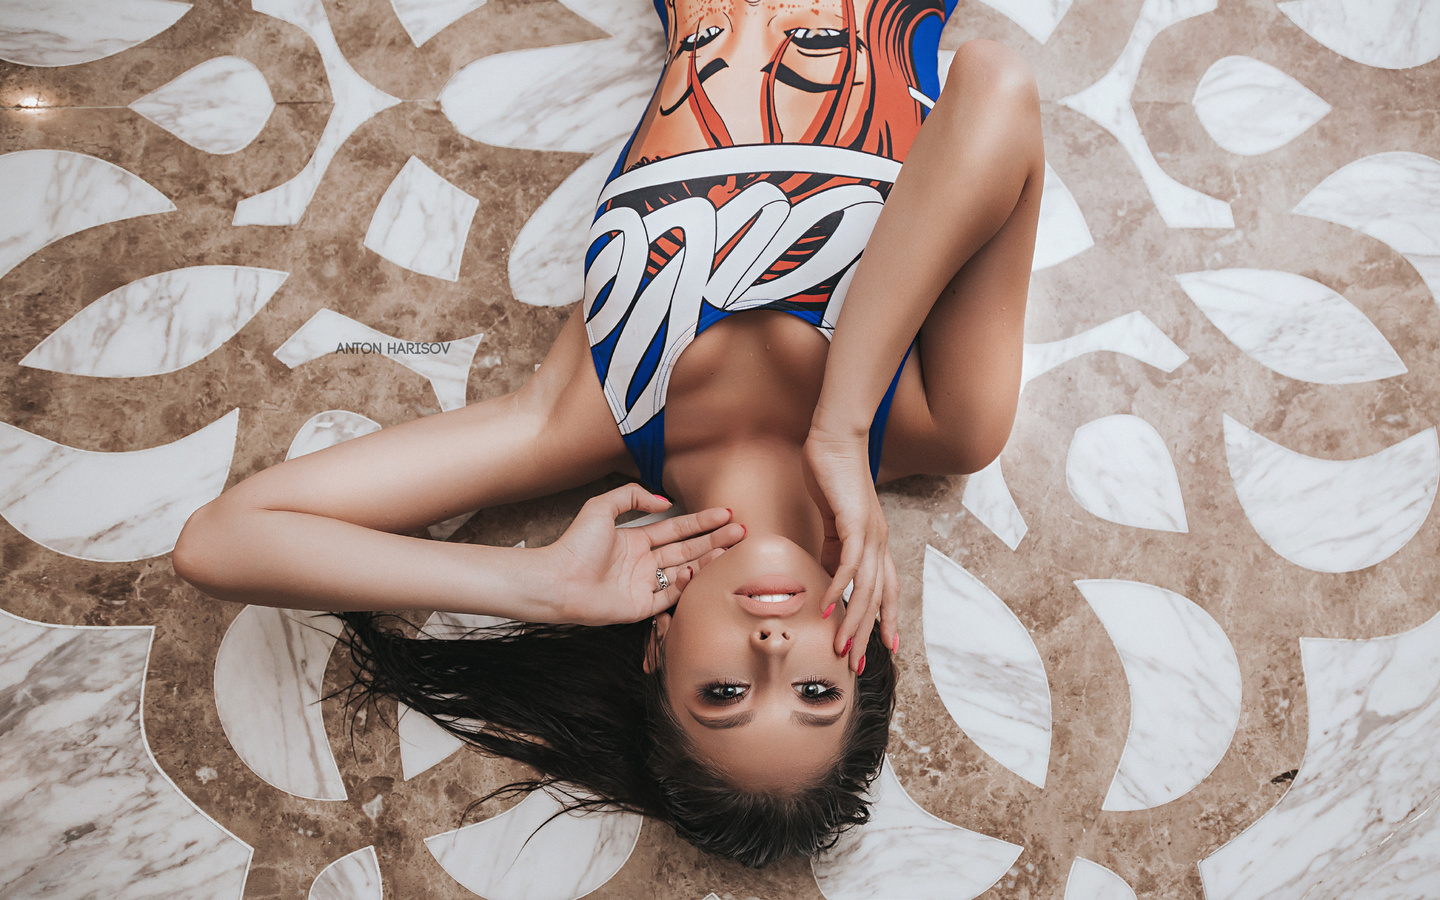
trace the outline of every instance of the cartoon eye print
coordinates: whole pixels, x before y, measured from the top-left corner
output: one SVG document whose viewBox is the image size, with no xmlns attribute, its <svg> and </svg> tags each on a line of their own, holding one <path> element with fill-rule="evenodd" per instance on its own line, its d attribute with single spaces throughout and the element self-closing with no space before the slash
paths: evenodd
<svg viewBox="0 0 1440 900">
<path fill-rule="evenodd" d="M 680 43 L 680 52 L 693 52 L 715 40 L 724 30 L 718 26 L 713 25 L 703 30 L 681 38 Z"/>
<path fill-rule="evenodd" d="M 843 29 L 817 28 L 812 29 L 802 28 L 789 29 L 786 33 L 790 38 L 792 45 L 803 51 L 827 51 L 839 49 L 847 46 L 848 40 L 848 31 Z"/>
</svg>

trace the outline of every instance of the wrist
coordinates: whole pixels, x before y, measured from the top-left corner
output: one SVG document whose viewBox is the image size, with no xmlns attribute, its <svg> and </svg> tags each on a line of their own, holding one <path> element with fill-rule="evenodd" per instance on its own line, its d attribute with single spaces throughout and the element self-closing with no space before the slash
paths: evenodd
<svg viewBox="0 0 1440 900">
<path fill-rule="evenodd" d="M 470 596 L 472 612 L 538 623 L 559 623 L 562 612 L 557 585 L 557 570 L 547 553 L 551 548 L 500 547 L 473 545 L 475 551 Z"/>
</svg>

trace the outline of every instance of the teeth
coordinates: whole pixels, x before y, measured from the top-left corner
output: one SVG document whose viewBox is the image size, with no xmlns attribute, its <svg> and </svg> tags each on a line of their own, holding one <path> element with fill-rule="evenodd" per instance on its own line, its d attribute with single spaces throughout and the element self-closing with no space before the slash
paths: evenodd
<svg viewBox="0 0 1440 900">
<path fill-rule="evenodd" d="M 761 602 L 770 603 L 776 603 L 785 601 L 794 596 L 794 593 L 782 593 L 778 594 L 769 594 L 751 595 L 753 599 Z"/>
</svg>

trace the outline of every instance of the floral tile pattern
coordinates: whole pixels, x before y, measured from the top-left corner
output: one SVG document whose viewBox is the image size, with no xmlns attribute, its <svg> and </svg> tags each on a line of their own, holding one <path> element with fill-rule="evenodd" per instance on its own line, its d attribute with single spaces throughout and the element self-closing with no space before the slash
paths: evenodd
<svg viewBox="0 0 1440 900">
<path fill-rule="evenodd" d="M 334 691 L 348 680 L 332 619 L 210 602 L 176 579 L 167 555 L 189 510 L 268 464 L 521 386 L 581 295 L 583 241 L 596 196 L 654 83 L 664 49 L 651 4 L 642 0 L 254 0 L 247 4 L 161 0 L 0 0 L 0 367 L 0 609 L 0 893 L 9 896 L 431 898 L 854 898 L 1414 898 L 1440 895 L 1440 780 L 1432 766 L 1437 729 L 1440 442 L 1440 6 L 1426 0 L 994 0 L 959 5 L 941 40 L 941 70 L 965 39 L 988 36 L 1017 48 L 1037 71 L 1048 157 L 1014 432 L 999 460 L 967 478 L 912 478 L 881 489 L 902 584 L 899 702 L 872 820 L 823 856 L 754 872 L 701 857 L 661 825 L 620 813 L 555 820 L 552 798 L 482 799 L 526 772 L 465 750 L 430 721 L 390 706 L 348 713 Z M 442 522 L 432 537 L 504 545 L 552 542 L 588 494 L 580 491 Z M 413 624 L 435 639 L 463 638 L 473 621 L 422 613 Z"/>
</svg>

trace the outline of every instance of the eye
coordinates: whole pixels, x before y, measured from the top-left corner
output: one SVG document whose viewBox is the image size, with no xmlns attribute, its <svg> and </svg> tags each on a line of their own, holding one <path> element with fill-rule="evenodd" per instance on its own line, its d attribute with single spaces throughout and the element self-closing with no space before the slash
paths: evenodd
<svg viewBox="0 0 1440 900">
<path fill-rule="evenodd" d="M 702 687 L 698 692 L 700 699 L 707 704 L 718 706 L 730 705 L 741 701 L 748 690 L 748 686 L 740 683 L 730 683 L 716 682 Z"/>
<path fill-rule="evenodd" d="M 716 39 L 723 32 L 720 27 L 712 25 L 696 34 L 687 35 L 680 40 L 680 48 L 682 52 L 694 51 Z"/>
<path fill-rule="evenodd" d="M 791 43 L 800 49 L 813 51 L 837 49 L 848 45 L 848 34 L 847 30 L 827 29 L 813 29 L 799 28 L 790 30 L 785 33 L 791 38 Z"/>
<path fill-rule="evenodd" d="M 831 682 L 820 679 L 808 679 L 796 685 L 796 690 L 800 697 L 808 703 L 824 704 L 837 700 L 842 696 L 842 692 Z"/>
</svg>

